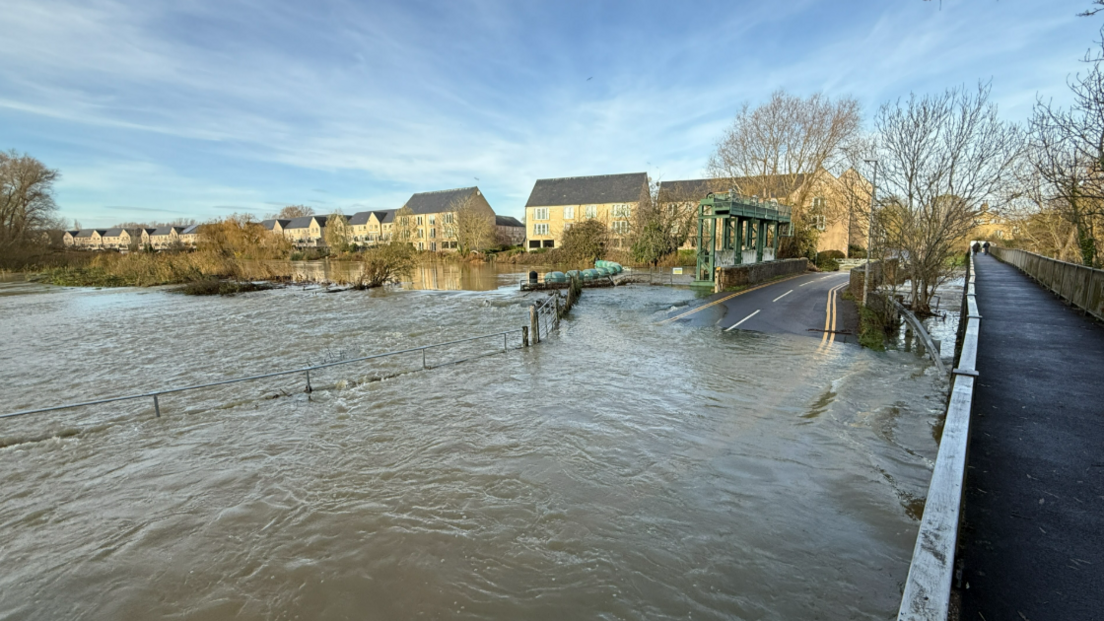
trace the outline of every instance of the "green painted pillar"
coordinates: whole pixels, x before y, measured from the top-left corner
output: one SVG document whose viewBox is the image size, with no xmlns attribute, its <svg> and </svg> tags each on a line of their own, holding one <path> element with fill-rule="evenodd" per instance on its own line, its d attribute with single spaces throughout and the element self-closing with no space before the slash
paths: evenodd
<svg viewBox="0 0 1104 621">
<path fill-rule="evenodd" d="M 734 242 L 735 262 L 736 266 L 742 264 L 743 260 L 744 234 L 743 232 L 745 223 L 745 219 L 741 218 L 738 215 L 735 219 L 735 238 Z"/>
<path fill-rule="evenodd" d="M 774 223 L 773 247 L 774 255 L 774 260 L 778 260 L 779 255 L 780 243 L 780 222 L 776 221 Z"/>
<path fill-rule="evenodd" d="M 763 262 L 764 258 L 765 240 L 767 222 L 763 220 L 757 221 L 756 250 L 756 262 Z"/>
<path fill-rule="evenodd" d="M 715 281 L 715 263 L 717 235 L 717 218 L 714 216 L 711 220 L 711 236 L 708 272 L 708 276 L 707 280 L 711 281 Z"/>
</svg>

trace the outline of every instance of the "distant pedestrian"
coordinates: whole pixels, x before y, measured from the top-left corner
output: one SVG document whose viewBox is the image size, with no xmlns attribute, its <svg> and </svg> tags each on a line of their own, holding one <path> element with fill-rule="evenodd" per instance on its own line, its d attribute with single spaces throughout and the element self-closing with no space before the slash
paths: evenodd
<svg viewBox="0 0 1104 621">
<path fill-rule="evenodd" d="M 984 254 L 988 255 L 989 254 L 990 244 L 988 241 L 985 241 L 982 247 L 983 249 Z"/>
<path fill-rule="evenodd" d="M 981 245 L 977 242 L 975 241 L 972 247 L 972 250 L 974 255 L 978 254 L 981 250 Z"/>
</svg>

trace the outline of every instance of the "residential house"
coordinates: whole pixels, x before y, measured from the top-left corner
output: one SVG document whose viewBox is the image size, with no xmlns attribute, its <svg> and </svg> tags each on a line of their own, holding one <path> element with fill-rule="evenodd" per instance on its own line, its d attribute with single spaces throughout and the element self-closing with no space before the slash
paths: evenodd
<svg viewBox="0 0 1104 621">
<path fill-rule="evenodd" d="M 496 241 L 501 245 L 519 246 L 524 244 L 526 236 L 526 232 L 525 225 L 514 217 L 496 215 Z"/>
<path fill-rule="evenodd" d="M 477 186 L 413 194 L 396 216 L 399 220 L 396 224 L 412 244 L 420 250 L 439 251 L 456 251 L 459 247 L 461 217 L 485 219 L 488 237 L 493 237 L 495 213 Z"/>
<path fill-rule="evenodd" d="M 633 173 L 537 180 L 526 204 L 527 250 L 556 247 L 562 244 L 563 233 L 573 225 L 591 219 L 598 219 L 609 227 L 612 246 L 617 247 L 625 246 L 633 210 L 648 191 L 648 178 L 646 173 Z"/>
<path fill-rule="evenodd" d="M 328 216 L 310 215 L 291 219 L 283 229 L 284 237 L 297 246 L 309 246 L 314 247 L 325 246 L 325 229 Z"/>
<path fill-rule="evenodd" d="M 76 245 L 76 238 L 80 231 L 78 230 L 68 230 L 63 233 L 62 240 L 64 247 L 72 247 Z"/>
<path fill-rule="evenodd" d="M 152 244 L 151 237 L 157 229 L 155 228 L 141 228 L 136 232 L 139 236 L 141 245 L 143 249 L 148 248 L 152 248 Z"/>
<path fill-rule="evenodd" d="M 660 183 L 658 200 L 671 208 L 692 209 L 711 192 L 726 192 L 732 187 L 742 194 L 765 200 L 772 200 L 801 209 L 806 226 L 817 229 L 817 252 L 837 250 L 847 255 L 851 246 L 865 247 L 867 224 L 866 218 L 869 202 L 870 184 L 856 171 L 849 169 L 837 177 L 825 169 L 820 169 L 817 173 L 806 175 L 741 177 L 733 179 L 706 179 L 667 181 Z M 691 231 L 682 248 L 696 248 L 696 221 L 691 220 Z M 803 198 L 805 203 L 799 206 L 794 204 Z"/>
<path fill-rule="evenodd" d="M 191 248 L 195 248 L 198 244 L 199 238 L 199 228 L 203 225 L 199 224 L 193 224 L 184 228 L 179 235 L 179 241 L 184 245 Z"/>
<path fill-rule="evenodd" d="M 385 220 L 389 224 L 393 221 L 393 217 L 396 210 L 381 210 L 377 211 L 371 211 L 357 212 L 349 218 L 348 223 L 354 244 L 361 246 L 373 245 L 385 240 L 383 236 L 383 225 Z"/>
<path fill-rule="evenodd" d="M 75 237 L 75 247 L 79 249 L 96 250 L 103 248 L 102 236 L 108 231 L 105 229 L 81 229 Z"/>
<path fill-rule="evenodd" d="M 163 250 L 176 247 L 180 242 L 180 235 L 185 227 L 181 226 L 167 226 L 158 228 L 148 235 L 149 241 L 149 245 L 155 250 Z"/>
<path fill-rule="evenodd" d="M 260 222 L 261 225 L 267 230 L 277 235 L 282 236 L 284 235 L 284 229 L 289 223 L 291 219 L 268 219 Z"/>
<path fill-rule="evenodd" d="M 120 228 L 113 228 L 105 231 L 102 236 L 102 244 L 105 249 L 125 250 L 131 247 L 132 241 L 136 242 L 140 240 L 140 233 L 137 229 L 131 230 Z"/>
</svg>

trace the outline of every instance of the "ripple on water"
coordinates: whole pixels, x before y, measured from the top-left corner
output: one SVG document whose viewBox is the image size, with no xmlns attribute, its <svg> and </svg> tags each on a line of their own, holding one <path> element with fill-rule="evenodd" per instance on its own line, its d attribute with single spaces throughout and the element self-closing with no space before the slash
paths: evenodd
<svg viewBox="0 0 1104 621">
<path fill-rule="evenodd" d="M 570 319 L 541 346 L 418 373 L 420 359 L 332 369 L 317 384 L 346 386 L 304 394 L 301 377 L 266 380 L 246 389 L 202 391 L 163 399 L 164 417 L 151 418 L 150 404 L 124 403 L 53 417 L 0 421 L 0 518 L 5 556 L 0 617 L 56 619 L 78 609 L 91 618 L 185 614 L 208 619 L 314 618 L 439 616 L 482 618 L 883 618 L 893 614 L 907 567 L 935 444 L 930 436 L 942 385 L 921 371 L 924 362 L 902 352 L 878 354 L 841 344 L 817 354 L 819 341 L 801 336 L 742 333 L 655 323 L 693 294 L 662 286 L 588 291 Z M 16 408 L 268 371 L 343 352 L 378 352 L 521 326 L 533 296 L 507 290 L 485 293 L 403 292 L 389 295 L 329 294 L 284 290 L 220 299 L 194 299 L 159 292 L 77 291 L 0 298 L 0 311 L 18 335 L 2 376 Z"/>
</svg>

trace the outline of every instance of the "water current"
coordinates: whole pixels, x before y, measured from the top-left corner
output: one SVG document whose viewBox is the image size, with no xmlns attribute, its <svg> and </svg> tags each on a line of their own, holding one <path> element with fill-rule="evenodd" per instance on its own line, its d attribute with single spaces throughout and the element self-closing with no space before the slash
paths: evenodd
<svg viewBox="0 0 1104 621">
<path fill-rule="evenodd" d="M 311 378 L 317 390 L 307 395 L 300 375 L 161 397 L 162 418 L 155 418 L 149 399 L 0 420 L 0 619 L 858 619 L 894 618 L 937 445 L 933 437 L 945 390 L 921 357 L 900 350 L 880 354 L 842 343 L 818 353 L 819 339 L 658 324 L 669 310 L 693 301 L 693 292 L 676 287 L 630 286 L 588 290 L 570 318 L 539 346 L 443 364 L 502 349 L 501 338 L 428 352 L 425 372 L 419 354 L 336 367 Z M 294 288 L 219 298 L 192 298 L 157 289 L 88 290 L 0 283 L 0 412 L 196 383 L 519 328 L 537 295 L 506 286 L 486 291 L 384 291 L 331 293 Z"/>
</svg>

